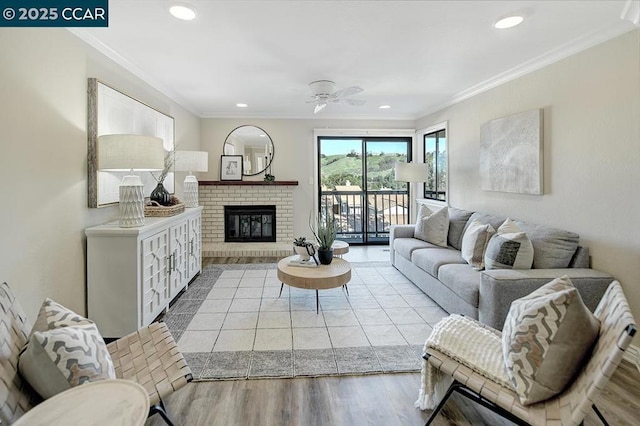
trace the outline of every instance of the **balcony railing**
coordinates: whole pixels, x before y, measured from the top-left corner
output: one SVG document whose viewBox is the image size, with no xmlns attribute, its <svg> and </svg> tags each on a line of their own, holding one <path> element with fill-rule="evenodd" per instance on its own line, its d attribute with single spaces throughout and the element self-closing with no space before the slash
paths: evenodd
<svg viewBox="0 0 640 426">
<path fill-rule="evenodd" d="M 380 243 L 388 242 L 390 226 L 394 224 L 409 224 L 409 203 L 407 191 L 389 190 L 374 190 L 368 192 L 365 200 L 365 191 L 322 191 L 320 206 L 322 216 L 333 215 L 340 226 L 337 238 L 353 243 L 373 242 Z"/>
</svg>

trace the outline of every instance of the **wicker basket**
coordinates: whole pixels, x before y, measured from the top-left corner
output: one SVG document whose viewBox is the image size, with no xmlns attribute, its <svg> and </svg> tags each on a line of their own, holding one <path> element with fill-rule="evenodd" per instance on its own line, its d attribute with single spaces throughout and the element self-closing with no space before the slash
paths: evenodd
<svg viewBox="0 0 640 426">
<path fill-rule="evenodd" d="M 156 205 L 145 205 L 144 213 L 145 217 L 167 217 L 176 215 L 182 213 L 185 209 L 185 205 L 181 202 L 177 204 L 170 206 L 162 206 L 152 201 Z"/>
</svg>

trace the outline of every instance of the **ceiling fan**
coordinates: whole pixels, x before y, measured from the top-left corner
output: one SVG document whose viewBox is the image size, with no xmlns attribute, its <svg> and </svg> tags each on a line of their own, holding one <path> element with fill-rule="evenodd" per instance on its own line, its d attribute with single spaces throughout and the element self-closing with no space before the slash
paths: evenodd
<svg viewBox="0 0 640 426">
<path fill-rule="evenodd" d="M 314 114 L 323 110 L 329 102 L 338 103 L 342 103 L 359 106 L 364 104 L 365 100 L 353 99 L 347 98 L 365 90 L 358 86 L 352 86 L 336 91 L 335 91 L 335 84 L 333 81 L 325 80 L 319 80 L 310 83 L 309 86 L 312 92 L 313 99 L 306 103 L 316 103 Z"/>
</svg>

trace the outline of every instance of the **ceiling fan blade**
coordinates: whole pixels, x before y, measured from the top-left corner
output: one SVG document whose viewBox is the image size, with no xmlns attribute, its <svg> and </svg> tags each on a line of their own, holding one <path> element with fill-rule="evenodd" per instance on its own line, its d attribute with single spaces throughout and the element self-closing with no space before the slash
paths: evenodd
<svg viewBox="0 0 640 426">
<path fill-rule="evenodd" d="M 314 114 L 315 114 L 323 110 L 327 105 L 327 103 L 325 102 L 321 103 L 318 103 L 315 108 L 314 110 Z"/>
<path fill-rule="evenodd" d="M 339 98 L 337 99 L 331 99 L 330 101 L 334 103 L 341 103 L 350 105 L 355 106 L 360 106 L 365 104 L 367 102 L 364 100 L 359 99 L 343 98 Z"/>
<path fill-rule="evenodd" d="M 344 102 L 350 105 L 355 106 L 361 106 L 365 104 L 366 102 L 365 100 L 357 99 L 343 99 Z"/>
<path fill-rule="evenodd" d="M 337 91 L 331 94 L 330 97 L 333 98 L 348 97 L 359 93 L 365 90 L 358 86 L 352 86 Z"/>
</svg>

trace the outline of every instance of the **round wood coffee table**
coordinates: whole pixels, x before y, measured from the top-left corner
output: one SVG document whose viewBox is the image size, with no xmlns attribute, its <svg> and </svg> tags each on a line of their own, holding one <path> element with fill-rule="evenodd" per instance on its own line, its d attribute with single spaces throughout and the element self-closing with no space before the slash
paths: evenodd
<svg viewBox="0 0 640 426">
<path fill-rule="evenodd" d="M 299 258 L 296 256 L 290 256 L 279 261 L 277 265 L 277 276 L 281 283 L 280 295 L 281 295 L 284 284 L 298 288 L 315 290 L 316 294 L 316 302 L 317 314 L 319 311 L 319 298 L 318 291 L 324 289 L 329 289 L 343 286 L 348 293 L 347 284 L 351 278 L 351 267 L 348 261 L 338 258 L 333 258 L 331 264 L 312 267 L 290 266 L 288 261 Z"/>
<path fill-rule="evenodd" d="M 118 379 L 114 380 L 103 380 L 77 386 L 62 392 L 48 399 L 31 409 L 16 421 L 13 426 L 29 426 L 106 425 L 120 425 L 143 426 L 148 416 L 149 410 L 149 400 L 147 391 L 140 385 L 128 380 Z"/>
</svg>

